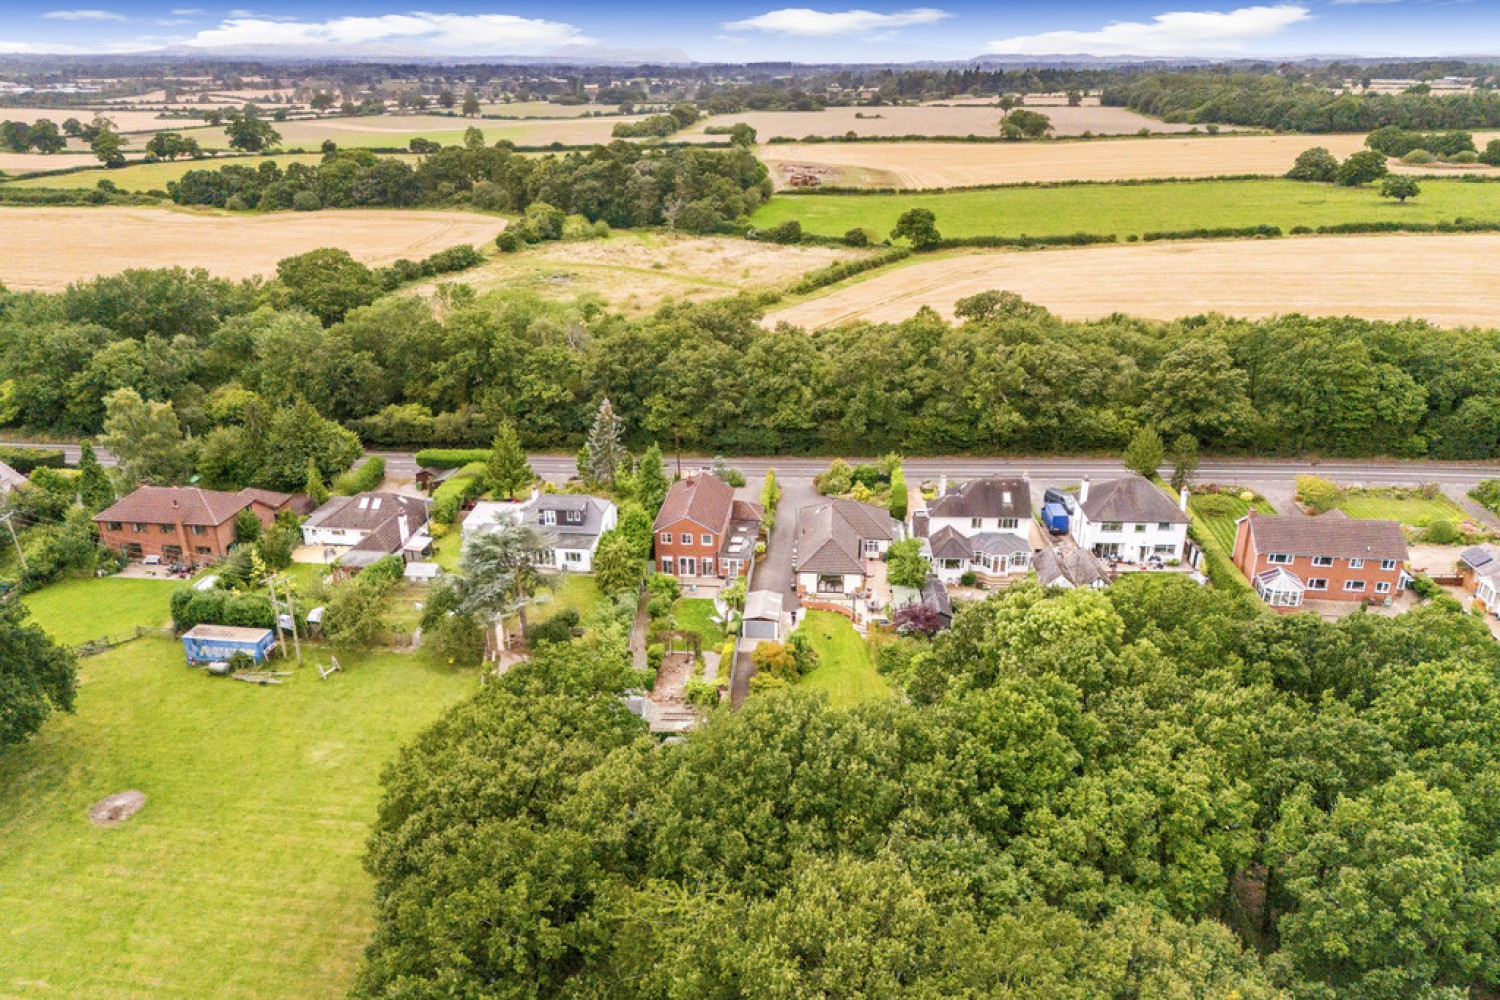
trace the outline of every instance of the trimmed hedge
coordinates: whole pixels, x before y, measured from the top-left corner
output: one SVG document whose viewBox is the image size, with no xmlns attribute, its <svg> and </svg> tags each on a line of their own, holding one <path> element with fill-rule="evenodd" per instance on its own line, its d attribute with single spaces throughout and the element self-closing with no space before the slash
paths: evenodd
<svg viewBox="0 0 1500 1000">
<path fill-rule="evenodd" d="M 275 628 L 275 612 L 268 596 L 258 593 L 215 589 L 199 592 L 187 586 L 174 591 L 169 599 L 174 628 L 180 632 L 201 624 L 206 624 L 253 628 Z"/>
<path fill-rule="evenodd" d="M 377 490 L 385 478 L 386 460 L 383 456 L 372 456 L 356 469 L 344 473 L 335 479 L 332 492 L 339 495 L 352 495 Z"/>
<path fill-rule="evenodd" d="M 929 247 L 928 251 L 974 247 L 983 248 L 1021 248 L 1059 246 L 1084 246 L 1118 242 L 1115 234 L 1079 233 L 1048 236 L 1034 236 L 1022 235 L 1017 237 L 983 236 L 943 239 Z"/>
<path fill-rule="evenodd" d="M 487 462 L 490 456 L 490 449 L 456 449 L 428 448 L 416 452 L 415 459 L 417 466 L 438 469 L 446 469 L 461 468 L 475 462 Z"/>
<path fill-rule="evenodd" d="M 433 521 L 442 524 L 453 524 L 461 507 L 466 503 L 476 499 L 485 492 L 485 463 L 476 462 L 465 466 L 452 478 L 440 486 L 433 494 L 430 516 Z"/>
<path fill-rule="evenodd" d="M 1282 231 L 1278 226 L 1260 225 L 1259 226 L 1203 228 L 1186 230 L 1145 232 L 1140 238 L 1144 241 L 1231 238 L 1264 237 L 1279 237 L 1283 235 Z"/>
<path fill-rule="evenodd" d="M 22 475 L 28 475 L 37 468 L 43 467 L 52 468 L 62 468 L 66 465 L 64 453 L 60 450 L 24 448 L 0 446 L 0 460 Z"/>
<path fill-rule="evenodd" d="M 789 293 L 794 295 L 805 294 L 842 281 L 855 275 L 892 264 L 911 256 L 913 251 L 903 248 L 894 248 L 879 254 L 857 260 L 841 262 L 810 272 L 788 289 Z"/>
</svg>

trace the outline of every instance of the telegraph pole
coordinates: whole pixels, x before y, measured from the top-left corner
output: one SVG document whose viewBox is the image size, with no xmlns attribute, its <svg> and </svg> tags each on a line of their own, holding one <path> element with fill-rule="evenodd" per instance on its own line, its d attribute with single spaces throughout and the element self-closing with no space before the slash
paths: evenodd
<svg viewBox="0 0 1500 1000">
<path fill-rule="evenodd" d="M 284 633 L 280 626 L 279 619 L 280 606 L 275 587 L 275 576 L 267 576 L 264 581 L 268 588 L 273 611 L 273 627 L 282 658 L 286 656 Z"/>
<path fill-rule="evenodd" d="M 287 611 L 292 623 L 292 628 L 296 658 L 299 666 L 303 663 L 300 647 L 300 638 L 296 621 L 291 587 L 289 579 L 282 579 L 283 587 L 286 595 Z"/>
</svg>

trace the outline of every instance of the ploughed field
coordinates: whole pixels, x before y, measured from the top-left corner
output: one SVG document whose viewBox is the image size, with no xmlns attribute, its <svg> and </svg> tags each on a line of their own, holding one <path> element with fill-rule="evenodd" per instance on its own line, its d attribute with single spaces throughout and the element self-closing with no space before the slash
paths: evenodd
<svg viewBox="0 0 1500 1000">
<path fill-rule="evenodd" d="M 795 218 L 808 233 L 838 237 L 855 228 L 864 228 L 878 239 L 886 238 L 901 214 L 912 207 L 933 210 L 940 233 L 949 238 L 1055 236 L 1077 233 L 1113 234 L 1120 238 L 1152 232 L 1269 225 L 1283 228 L 1356 223 L 1414 222 L 1421 223 L 1451 222 L 1458 217 L 1500 223 L 1500 184 L 1446 179 L 1422 181 L 1420 196 L 1403 204 L 1379 197 L 1374 185 L 1352 188 L 1275 179 L 1117 185 L 1077 185 L 1057 187 L 859 195 L 809 194 L 777 196 L 753 215 L 752 224 L 765 228 Z"/>
<path fill-rule="evenodd" d="M 1419 317 L 1444 326 L 1500 325 L 1500 234 L 1321 236 L 1251 241 L 1179 242 L 1034 251 L 989 251 L 922 259 L 839 287 L 827 294 L 769 313 L 766 323 L 787 322 L 810 329 L 860 320 L 890 322 L 906 319 L 926 305 L 951 318 L 956 301 L 986 290 L 1012 291 L 1068 319 L 1097 319 L 1117 312 L 1163 320 L 1210 312 L 1253 318 L 1293 313 L 1387 319 Z"/>
<path fill-rule="evenodd" d="M 848 187 L 921 189 L 1044 182 L 1134 180 L 1175 177 L 1199 178 L 1253 174 L 1276 176 L 1286 173 L 1301 152 L 1320 145 L 1342 159 L 1365 148 L 1364 133 L 1323 135 L 1231 135 L 1085 141 L 963 144 L 947 142 L 764 144 L 757 151 L 779 187 L 788 186 L 790 176 L 815 175 L 822 184 Z M 1498 171 L 1482 164 L 1407 166 L 1392 161 L 1393 171 L 1417 174 L 1486 174 Z M 1479 149 L 1500 133 L 1475 133 Z"/>
<path fill-rule="evenodd" d="M 459 244 L 479 245 L 494 239 L 505 227 L 504 219 L 460 212 L 351 210 L 253 215 L 198 213 L 152 208 L 32 208 L 0 207 L 0 283 L 14 290 L 60 290 L 69 283 L 134 268 L 201 267 L 220 277 L 239 278 L 273 274 L 278 260 L 319 248 L 340 247 L 367 264 L 383 266 L 399 258 L 418 259 Z"/>
</svg>

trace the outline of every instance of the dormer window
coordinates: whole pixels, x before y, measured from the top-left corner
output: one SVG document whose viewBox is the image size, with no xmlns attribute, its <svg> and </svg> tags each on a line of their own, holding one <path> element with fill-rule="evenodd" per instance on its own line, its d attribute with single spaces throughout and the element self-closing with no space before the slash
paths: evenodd
<svg viewBox="0 0 1500 1000">
<path fill-rule="evenodd" d="M 545 525 L 556 525 L 556 511 L 552 509 L 544 509 L 541 513 L 541 523 Z"/>
</svg>

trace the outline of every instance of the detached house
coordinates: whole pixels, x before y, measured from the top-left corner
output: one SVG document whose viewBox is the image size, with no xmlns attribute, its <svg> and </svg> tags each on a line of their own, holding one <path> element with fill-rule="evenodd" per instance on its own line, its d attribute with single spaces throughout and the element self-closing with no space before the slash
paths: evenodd
<svg viewBox="0 0 1500 1000">
<path fill-rule="evenodd" d="M 1458 561 L 1457 570 L 1464 589 L 1474 595 L 1475 603 L 1487 611 L 1494 612 L 1500 609 L 1500 552 L 1488 544 L 1469 548 L 1462 553 Z"/>
<path fill-rule="evenodd" d="M 618 507 L 606 498 L 582 495 L 536 493 L 525 503 L 501 502 L 486 502 L 477 505 L 464 522 L 462 530 L 465 543 L 474 537 L 492 531 L 504 520 L 518 521 L 536 528 L 551 544 L 544 565 L 562 571 L 589 573 L 593 571 L 593 560 L 602 534 L 614 528 L 618 520 Z"/>
<path fill-rule="evenodd" d="M 1101 558 L 1113 558 L 1131 562 L 1145 562 L 1155 558 L 1164 561 L 1180 561 L 1184 558 L 1189 520 L 1186 510 L 1187 494 L 1183 493 L 1179 502 L 1174 502 L 1166 492 L 1139 475 L 1130 475 L 1120 479 L 1093 484 L 1085 477 L 1080 487 L 1071 526 L 1072 534 L 1082 548 Z"/>
<path fill-rule="evenodd" d="M 95 516 L 101 544 L 132 559 L 155 557 L 164 562 L 196 564 L 211 562 L 225 557 L 235 538 L 235 521 L 241 512 L 249 509 L 266 528 L 273 524 L 277 515 L 293 509 L 295 498 L 289 494 L 257 489 L 227 492 L 191 488 L 142 486 Z"/>
<path fill-rule="evenodd" d="M 383 492 L 366 492 L 351 496 L 333 497 L 313 512 L 301 528 L 304 544 L 342 550 L 335 560 L 339 568 L 356 572 L 388 555 L 415 556 L 432 543 L 423 530 L 428 520 L 428 502 L 424 499 Z"/>
<path fill-rule="evenodd" d="M 754 557 L 755 546 L 762 526 L 762 514 L 759 505 L 734 498 L 734 488 L 707 472 L 698 472 L 673 484 L 653 525 L 655 565 L 658 571 L 685 579 L 730 579 L 747 574 Z"/>
<path fill-rule="evenodd" d="M 1030 485 L 1028 479 L 990 477 L 967 482 L 949 491 L 946 476 L 940 480 L 939 496 L 926 505 L 925 517 L 918 520 L 919 532 L 924 523 L 935 573 L 945 583 L 956 583 L 968 571 L 990 578 L 1027 572 L 1034 552 L 1032 537 L 1033 522 Z"/>
<path fill-rule="evenodd" d="M 1383 600 L 1405 585 L 1404 565 L 1409 555 L 1399 522 L 1354 519 L 1337 510 L 1317 516 L 1251 514 L 1239 519 L 1232 558 L 1268 605 L 1280 611 L 1301 607 L 1305 598 L 1352 601 Z"/>
<path fill-rule="evenodd" d="M 798 592 L 806 594 L 848 596 L 864 589 L 871 562 L 878 562 L 892 543 L 901 539 L 904 530 L 885 508 L 848 499 L 831 499 L 798 509 L 796 547 L 793 556 Z"/>
</svg>

